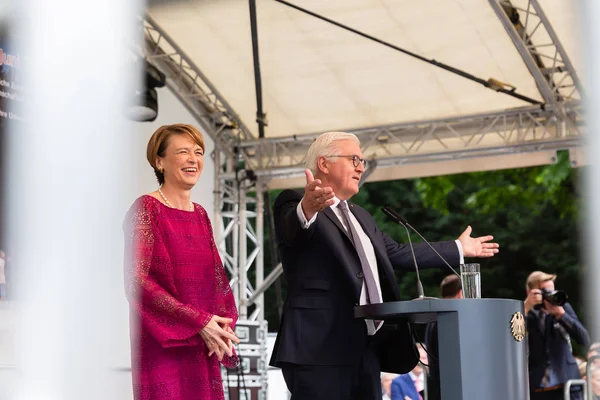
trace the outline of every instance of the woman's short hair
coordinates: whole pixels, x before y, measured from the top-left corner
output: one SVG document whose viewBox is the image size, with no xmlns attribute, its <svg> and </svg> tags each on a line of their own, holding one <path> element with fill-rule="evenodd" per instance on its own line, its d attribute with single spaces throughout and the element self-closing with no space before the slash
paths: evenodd
<svg viewBox="0 0 600 400">
<path fill-rule="evenodd" d="M 340 151 L 336 145 L 336 142 L 350 140 L 355 142 L 360 145 L 360 142 L 356 135 L 344 132 L 328 132 L 322 134 L 313 142 L 308 151 L 305 160 L 305 164 L 306 168 L 310 169 L 314 176 L 318 171 L 318 158 L 324 156 L 340 155 Z"/>
<path fill-rule="evenodd" d="M 171 125 L 164 125 L 160 127 L 154 132 L 147 145 L 147 159 L 153 170 L 160 185 L 164 184 L 164 173 L 159 170 L 156 166 L 156 157 L 164 157 L 166 149 L 169 143 L 169 138 L 173 135 L 187 135 L 197 144 L 201 147 L 204 152 L 205 146 L 203 136 L 200 131 L 191 125 L 183 124 L 173 124 Z"/>
</svg>

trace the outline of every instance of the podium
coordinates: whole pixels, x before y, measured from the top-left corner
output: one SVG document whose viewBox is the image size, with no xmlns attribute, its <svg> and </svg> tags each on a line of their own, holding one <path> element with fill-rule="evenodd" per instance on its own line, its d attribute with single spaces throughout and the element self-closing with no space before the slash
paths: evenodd
<svg viewBox="0 0 600 400">
<path fill-rule="evenodd" d="M 527 342 L 522 301 L 503 299 L 429 299 L 423 300 L 389 302 L 355 307 L 355 318 L 362 318 L 383 320 L 389 323 L 411 322 L 419 324 L 437 322 L 438 326 L 439 360 L 441 400 L 529 400 L 529 389 L 527 363 Z"/>
</svg>

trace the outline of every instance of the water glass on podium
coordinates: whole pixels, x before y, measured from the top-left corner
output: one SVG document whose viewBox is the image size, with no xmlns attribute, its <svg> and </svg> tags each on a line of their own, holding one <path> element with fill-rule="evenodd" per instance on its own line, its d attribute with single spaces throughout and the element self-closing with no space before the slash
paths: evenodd
<svg viewBox="0 0 600 400">
<path fill-rule="evenodd" d="M 462 282 L 463 298 L 481 299 L 481 285 L 480 268 L 480 264 L 476 263 L 472 263 L 468 264 L 460 264 L 460 270 Z"/>
</svg>

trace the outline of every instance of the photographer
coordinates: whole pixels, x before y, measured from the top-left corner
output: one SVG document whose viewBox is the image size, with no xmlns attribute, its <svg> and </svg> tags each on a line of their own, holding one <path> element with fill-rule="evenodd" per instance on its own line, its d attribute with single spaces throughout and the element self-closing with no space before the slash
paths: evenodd
<svg viewBox="0 0 600 400">
<path fill-rule="evenodd" d="M 590 341 L 588 333 L 579 320 L 572 307 L 567 302 L 567 294 L 563 291 L 555 290 L 554 282 L 557 275 L 536 271 L 529 275 L 526 285 L 527 297 L 524 304 L 529 348 L 529 377 L 531 400 L 563 400 L 564 385 L 568 380 L 580 378 L 576 361 L 572 354 L 571 339 L 587 347 Z M 571 399 L 576 400 L 584 399 L 580 386 L 571 388 Z"/>
</svg>

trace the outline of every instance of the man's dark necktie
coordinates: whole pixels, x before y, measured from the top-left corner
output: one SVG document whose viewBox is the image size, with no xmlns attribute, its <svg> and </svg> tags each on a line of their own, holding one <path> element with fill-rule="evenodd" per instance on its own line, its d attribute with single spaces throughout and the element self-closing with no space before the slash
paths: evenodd
<svg viewBox="0 0 600 400">
<path fill-rule="evenodd" d="M 345 201 L 341 201 L 338 206 L 342 213 L 345 222 L 348 227 L 354 246 L 355 247 L 359 257 L 366 287 L 367 301 L 370 304 L 381 303 L 381 298 L 378 291 L 372 269 L 369 265 L 364 248 L 357 231 L 351 221 L 349 213 L 348 207 Z"/>
</svg>

